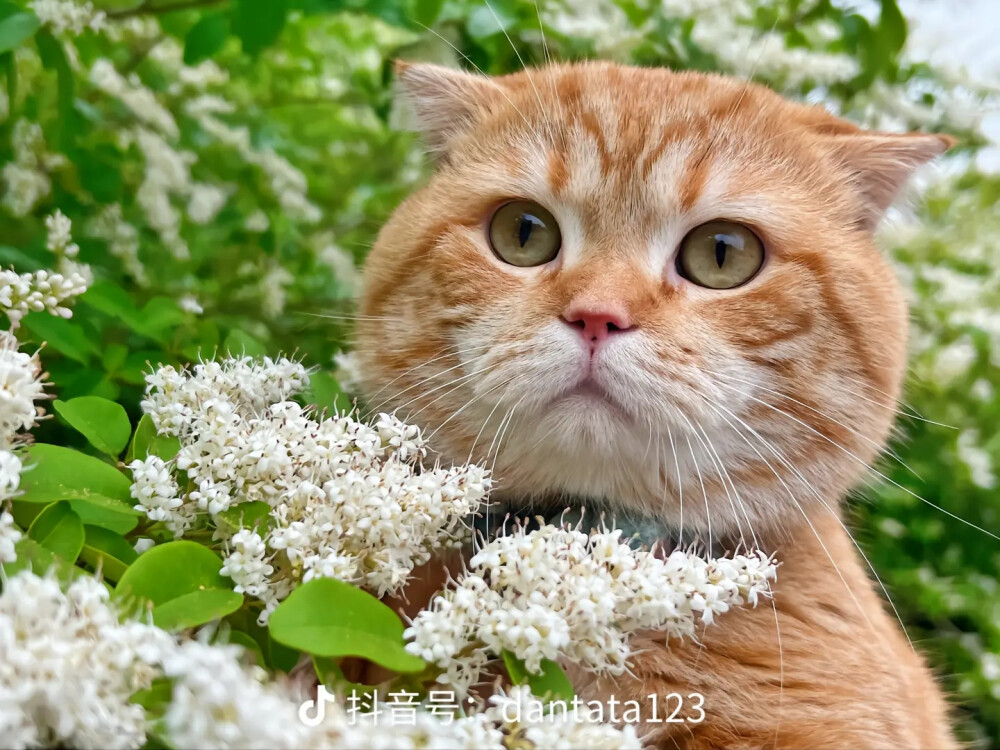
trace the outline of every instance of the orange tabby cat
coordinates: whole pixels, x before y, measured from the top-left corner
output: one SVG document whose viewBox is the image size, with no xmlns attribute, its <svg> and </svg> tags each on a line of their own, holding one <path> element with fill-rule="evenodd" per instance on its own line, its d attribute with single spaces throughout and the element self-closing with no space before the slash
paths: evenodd
<svg viewBox="0 0 1000 750">
<path fill-rule="evenodd" d="M 448 460 L 476 459 L 495 466 L 498 499 L 586 503 L 589 508 L 653 518 L 665 526 L 731 547 L 738 541 L 776 551 L 782 564 L 772 603 L 735 611 L 705 631 L 700 644 L 665 643 L 662 634 L 639 634 L 632 675 L 614 679 L 572 674 L 583 697 L 645 701 L 650 694 L 702 694 L 705 717 L 702 722 L 656 723 L 649 707 L 640 729 L 656 747 L 955 748 L 942 693 L 873 588 L 866 567 L 840 519 L 840 500 L 885 445 L 906 365 L 907 312 L 897 281 L 871 241 L 873 228 L 913 169 L 943 152 L 952 142 L 943 135 L 869 133 L 816 107 L 792 103 L 764 88 L 719 76 L 602 64 L 558 65 L 493 79 L 427 65 L 399 66 L 398 75 L 428 144 L 440 157 L 434 177 L 391 216 L 367 262 L 359 346 L 370 404 L 423 425 Z M 678 716 L 692 718 L 694 698 Z"/>
</svg>

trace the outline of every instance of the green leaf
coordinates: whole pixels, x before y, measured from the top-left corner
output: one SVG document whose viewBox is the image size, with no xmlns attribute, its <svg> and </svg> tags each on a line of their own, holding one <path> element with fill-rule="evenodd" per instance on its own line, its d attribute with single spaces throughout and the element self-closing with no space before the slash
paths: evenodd
<svg viewBox="0 0 1000 750">
<path fill-rule="evenodd" d="M 174 458 L 180 450 L 180 441 L 176 436 L 158 435 L 151 417 L 145 413 L 140 420 L 132 439 L 126 458 L 127 463 L 137 459 L 142 460 L 151 455 L 156 456 L 167 462 Z"/>
<path fill-rule="evenodd" d="M 40 27 L 40 20 L 31 12 L 19 12 L 7 16 L 0 20 L 0 53 L 12 51 L 34 35 Z"/>
<path fill-rule="evenodd" d="M 36 42 L 42 62 L 45 67 L 56 71 L 58 96 L 57 100 L 59 116 L 59 131 L 64 147 L 70 144 L 76 133 L 73 126 L 75 118 L 74 106 L 75 86 L 75 80 L 62 43 L 47 30 L 42 29 L 36 36 Z"/>
<path fill-rule="evenodd" d="M 183 60 L 186 65 L 193 66 L 211 57 L 223 48 L 230 31 L 230 26 L 228 16 L 222 13 L 207 13 L 190 29 L 185 38 Z"/>
<path fill-rule="evenodd" d="M 127 568 L 139 557 L 132 545 L 122 536 L 107 529 L 96 526 L 84 525 L 85 539 L 80 558 L 96 569 L 100 569 L 105 579 L 118 582 Z"/>
<path fill-rule="evenodd" d="M 36 541 L 43 547 L 69 562 L 75 562 L 84 544 L 85 533 L 82 521 L 67 501 L 59 501 L 48 506 L 35 518 L 28 530 L 28 536 Z"/>
<path fill-rule="evenodd" d="M 113 373 L 124 364 L 126 358 L 129 352 L 126 346 L 119 344 L 109 344 L 104 349 L 102 356 L 102 363 L 107 373 Z"/>
<path fill-rule="evenodd" d="M 43 342 L 65 356 L 85 365 L 98 353 L 97 347 L 79 326 L 68 320 L 43 312 L 35 312 L 25 316 L 21 325 L 32 333 L 37 341 Z"/>
<path fill-rule="evenodd" d="M 13 52 L 7 52 L 0 55 L 0 66 L 5 72 L 7 84 L 7 95 L 9 104 L 9 108 L 12 112 L 17 102 L 18 81 L 17 70 Z"/>
<path fill-rule="evenodd" d="M 299 651 L 288 647 L 280 643 L 269 635 L 267 643 L 268 647 L 268 663 L 270 667 L 287 673 L 292 671 L 298 663 L 301 655 Z"/>
<path fill-rule="evenodd" d="M 233 22 L 233 33 L 240 38 L 243 51 L 251 56 L 255 56 L 279 39 L 285 23 L 287 8 L 285 0 L 237 0 Z"/>
<path fill-rule="evenodd" d="M 119 404 L 105 399 L 92 396 L 85 396 L 66 401 L 56 400 L 53 405 L 56 412 L 71 426 L 85 436 L 94 447 L 113 458 L 119 455 L 126 447 L 131 431 L 131 426 L 125 409 Z"/>
<path fill-rule="evenodd" d="M 234 532 L 242 528 L 254 529 L 262 519 L 268 519 L 272 507 L 264 501 L 253 501 L 236 504 L 214 516 L 217 525 L 223 524 Z"/>
<path fill-rule="evenodd" d="M 151 442 L 157 435 L 156 429 L 151 417 L 145 413 L 140 419 L 131 438 L 126 455 L 125 462 L 129 463 L 137 459 L 141 460 L 146 458 L 148 454 L 148 449 Z"/>
<path fill-rule="evenodd" d="M 266 355 L 267 351 L 265 345 L 258 340 L 246 333 L 240 330 L 233 330 L 227 336 L 223 345 L 223 351 L 228 352 L 234 356 L 244 356 L 257 357 Z"/>
<path fill-rule="evenodd" d="M 152 616 L 154 625 L 168 631 L 177 631 L 201 625 L 221 618 L 239 609 L 243 603 L 243 596 L 235 591 L 222 589 L 207 589 L 194 591 L 153 607 Z"/>
<path fill-rule="evenodd" d="M 123 513 L 133 513 L 130 491 L 131 483 L 128 478 L 112 466 L 99 459 L 65 447 L 45 444 L 35 444 L 27 449 L 22 462 L 26 469 L 22 474 L 21 487 L 24 493 L 17 498 L 21 502 L 35 502 L 48 503 L 65 499 L 82 499 L 111 507 Z"/>
<path fill-rule="evenodd" d="M 90 575 L 81 569 L 67 562 L 53 553 L 50 549 L 44 547 L 35 540 L 27 536 L 23 536 L 15 545 L 16 558 L 14 562 L 0 564 L 0 568 L 6 576 L 10 577 L 21 571 L 29 570 L 41 575 L 51 569 L 57 572 L 61 580 L 69 580 L 80 575 Z"/>
<path fill-rule="evenodd" d="M 310 375 L 308 392 L 309 396 L 309 402 L 318 408 L 330 410 L 335 409 L 342 412 L 350 410 L 352 405 L 350 399 L 343 391 L 339 383 L 330 373 L 319 371 Z"/>
<path fill-rule="evenodd" d="M 436 22 L 444 6 L 444 0 L 416 0 L 413 12 L 413 18 L 419 23 L 430 28 Z"/>
<path fill-rule="evenodd" d="M 120 502 L 97 496 L 92 496 L 86 500 L 78 499 L 69 500 L 71 506 L 86 526 L 97 526 L 122 535 L 126 534 L 136 528 L 139 516 L 143 515 L 140 511 L 136 511 L 131 507 L 124 507 Z"/>
<path fill-rule="evenodd" d="M 115 589 L 115 597 L 134 598 L 151 601 L 154 624 L 168 630 L 177 630 L 196 626 L 218 619 L 237 610 L 242 605 L 243 597 L 232 590 L 232 581 L 219 573 L 223 562 L 214 552 L 192 541 L 182 540 L 153 547 L 143 554 L 124 572 Z"/>
<path fill-rule="evenodd" d="M 156 713 L 162 713 L 172 699 L 173 685 L 171 678 L 159 677 L 152 682 L 150 688 L 138 691 L 132 695 L 130 702 L 141 706 L 149 711 Z"/>
<path fill-rule="evenodd" d="M 878 28 L 879 41 L 884 45 L 884 51 L 886 55 L 893 55 L 901 51 L 905 44 L 907 36 L 907 25 L 906 20 L 899 8 L 896 0 L 881 0 L 881 9 Z"/>
<path fill-rule="evenodd" d="M 273 638 L 281 643 L 314 655 L 330 657 L 353 656 L 362 657 L 398 673 L 414 673 L 424 670 L 425 662 L 405 651 L 403 640 L 403 624 L 393 610 L 368 593 L 347 583 L 327 578 L 318 578 L 301 585 L 274 610 L 269 621 L 269 629 Z"/>
<path fill-rule="evenodd" d="M 257 665 L 264 667 L 266 664 L 263 653 L 259 644 L 248 634 L 241 631 L 231 630 L 228 635 L 226 640 L 230 643 L 236 644 L 245 648 L 253 657 Z"/>
<path fill-rule="evenodd" d="M 546 659 L 541 662 L 541 673 L 535 674 L 528 671 L 523 661 L 510 652 L 503 650 L 502 656 L 504 663 L 512 682 L 516 685 L 529 684 L 532 694 L 544 701 L 572 701 L 575 694 L 573 687 L 565 673 L 556 662 Z"/>
<path fill-rule="evenodd" d="M 175 300 L 167 297 L 160 296 L 150 299 L 139 314 L 135 324 L 135 329 L 140 332 L 161 343 L 167 341 L 173 333 L 178 325 L 184 322 L 185 314 Z"/>
</svg>

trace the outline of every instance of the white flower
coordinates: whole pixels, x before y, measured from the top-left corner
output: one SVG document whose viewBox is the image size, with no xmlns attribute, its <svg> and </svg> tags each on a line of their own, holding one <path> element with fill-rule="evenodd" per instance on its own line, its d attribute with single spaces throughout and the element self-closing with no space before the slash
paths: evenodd
<svg viewBox="0 0 1000 750">
<path fill-rule="evenodd" d="M 134 460 L 128 467 L 132 471 L 133 481 L 131 488 L 131 495 L 137 502 L 133 509 L 145 512 L 150 519 L 156 521 L 163 521 L 173 518 L 177 509 L 182 505 L 183 501 L 178 497 L 179 489 L 168 465 L 160 458 L 154 455 L 150 455 L 143 460 Z"/>
<path fill-rule="evenodd" d="M 194 295 L 184 295 L 178 299 L 178 306 L 184 311 L 200 315 L 205 311 Z"/>
<path fill-rule="evenodd" d="M 16 553 L 15 546 L 22 536 L 21 532 L 15 527 L 13 516 L 8 512 L 4 511 L 0 511 L 0 563 L 10 563 L 16 561 Z"/>
<path fill-rule="evenodd" d="M 333 359 L 336 370 L 335 375 L 345 392 L 353 394 L 360 392 L 361 384 L 364 380 L 360 360 L 354 352 L 339 352 L 334 355 Z"/>
<path fill-rule="evenodd" d="M 144 86 L 138 77 L 133 74 L 127 78 L 122 76 L 115 68 L 112 62 L 104 58 L 99 58 L 92 64 L 89 75 L 90 82 L 103 92 L 120 100 L 132 113 L 139 120 L 170 138 L 176 138 L 179 133 L 174 117 L 158 100 L 154 92 Z"/>
<path fill-rule="evenodd" d="M 261 233 L 267 231 L 270 226 L 269 220 L 267 216 L 262 210 L 258 209 L 246 217 L 244 224 L 244 228 L 250 232 Z"/>
<path fill-rule="evenodd" d="M 677 549 L 664 560 L 644 549 L 634 549 L 622 541 L 619 530 L 585 534 L 578 530 L 547 525 L 532 532 L 520 526 L 487 544 L 470 560 L 468 572 L 416 616 L 406 632 L 408 650 L 446 671 L 440 678 L 463 694 L 478 676 L 483 646 L 496 657 L 505 649 L 523 660 L 530 671 L 537 672 L 543 659 L 566 659 L 592 671 L 620 674 L 627 668 L 629 633 L 648 629 L 663 630 L 666 637 L 693 637 L 697 621 L 710 625 L 716 616 L 744 603 L 754 604 L 769 591 L 768 582 L 776 576 L 776 564 L 763 553 L 710 560 Z M 466 666 L 467 653 L 474 653 L 475 665 Z"/>
<path fill-rule="evenodd" d="M 45 397 L 44 384 L 40 381 L 41 367 L 37 355 L 28 355 L 17 350 L 18 342 L 12 334 L 3 331 L 0 335 L 0 447 L 8 448 L 14 440 L 17 432 L 21 430 L 30 430 L 34 425 L 38 412 L 34 402 Z M 18 486 L 14 475 L 20 468 L 19 461 L 12 456 L 3 462 L 1 470 L 5 476 L 0 484 L 8 488 Z"/>
<path fill-rule="evenodd" d="M 75 36 L 82 34 L 87 28 L 98 33 L 104 26 L 106 16 L 103 11 L 95 11 L 92 3 L 88 1 L 82 2 L 78 0 L 33 0 L 27 4 L 43 24 L 47 25 L 56 36 L 68 33 Z"/>
<path fill-rule="evenodd" d="M 417 467 L 426 450 L 420 430 L 384 413 L 370 426 L 338 413 L 320 420 L 289 398 L 307 385 L 306 368 L 288 359 L 258 361 L 245 357 L 198 364 L 192 371 L 163 367 L 148 377 L 147 396 L 142 405 L 161 433 L 179 436 L 182 445 L 173 465 L 151 459 L 133 464 L 133 495 L 152 520 L 165 520 L 181 533 L 201 514 L 215 515 L 254 501 L 270 506 L 269 521 L 255 532 L 238 530 L 230 539 L 224 573 L 265 605 L 263 619 L 296 584 L 318 577 L 331 577 L 359 584 L 379 594 L 400 590 L 415 567 L 429 561 L 433 550 L 458 545 L 468 538 L 467 518 L 477 510 L 489 491 L 490 479 L 482 467 Z M 179 496 L 170 471 L 181 471 L 192 490 Z"/>
<path fill-rule="evenodd" d="M 979 443 L 979 434 L 977 430 L 968 429 L 962 431 L 958 436 L 956 453 L 960 461 L 965 464 L 969 471 L 974 484 L 984 489 L 994 489 L 998 482 L 997 477 L 993 470 L 993 463 L 990 455 Z"/>
<path fill-rule="evenodd" d="M 264 540 L 255 532 L 242 528 L 229 541 L 230 550 L 225 559 L 221 573 L 232 578 L 235 584 L 234 590 L 240 593 L 246 593 L 266 601 L 269 585 L 268 577 L 273 574 L 274 568 L 265 559 L 268 553 Z"/>
<path fill-rule="evenodd" d="M 109 603 L 108 588 L 91 576 L 77 578 L 64 593 L 54 578 L 41 578 L 27 571 L 5 580 L 0 602 L 0 736 L 6 746 L 21 747 L 139 748 L 145 741 L 145 715 L 142 707 L 129 701 L 135 691 L 148 688 L 157 672 L 151 665 L 171 640 L 165 632 L 139 623 L 120 623 Z"/>
<path fill-rule="evenodd" d="M 72 222 L 58 209 L 45 219 L 45 224 L 48 232 L 47 239 L 47 249 L 56 255 L 71 258 L 78 256 L 79 248 L 72 240 L 71 234 Z"/>
<path fill-rule="evenodd" d="M 225 205 L 228 199 L 230 191 L 213 185 L 198 183 L 192 183 L 189 188 L 189 200 L 187 208 L 188 217 L 196 224 L 202 225 L 207 224 L 215 218 Z"/>
<path fill-rule="evenodd" d="M 0 449 L 0 501 L 14 497 L 17 492 L 20 482 L 20 476 L 22 469 L 22 464 L 19 457 L 10 451 L 5 449 Z"/>
<path fill-rule="evenodd" d="M 120 204 L 109 204 L 101 208 L 87 226 L 89 234 L 107 242 L 110 253 L 121 261 L 126 272 L 130 275 L 142 286 L 148 285 L 148 278 L 144 267 L 138 258 L 139 242 L 138 230 L 132 225 L 125 221 Z"/>
<path fill-rule="evenodd" d="M 948 386 L 967 373 L 969 369 L 979 356 L 975 346 L 968 338 L 964 336 L 952 343 L 940 348 L 935 355 L 931 368 L 931 374 L 935 382 L 944 386 Z"/>
<path fill-rule="evenodd" d="M 2 174 L 6 187 L 2 203 L 8 212 L 15 216 L 25 216 L 43 199 L 51 193 L 51 181 L 47 170 L 54 165 L 51 158 L 46 152 L 43 134 L 40 126 L 25 119 L 20 119 L 15 123 L 11 137 L 13 159 L 3 166 Z"/>
</svg>

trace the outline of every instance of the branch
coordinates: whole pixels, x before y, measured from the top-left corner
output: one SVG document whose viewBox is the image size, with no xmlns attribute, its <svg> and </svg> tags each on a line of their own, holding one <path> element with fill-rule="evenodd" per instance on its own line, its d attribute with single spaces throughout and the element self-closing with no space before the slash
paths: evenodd
<svg viewBox="0 0 1000 750">
<path fill-rule="evenodd" d="M 173 12 L 215 5 L 229 1 L 227 0 L 180 0 L 172 4 L 155 5 L 149 0 L 144 0 L 139 5 L 129 8 L 116 11 L 106 11 L 106 17 L 113 20 L 119 20 L 144 15 L 161 15 Z"/>
</svg>

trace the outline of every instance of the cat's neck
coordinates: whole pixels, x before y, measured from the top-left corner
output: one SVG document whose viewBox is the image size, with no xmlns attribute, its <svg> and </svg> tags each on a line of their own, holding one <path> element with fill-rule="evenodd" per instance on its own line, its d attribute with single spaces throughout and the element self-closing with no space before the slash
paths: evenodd
<svg viewBox="0 0 1000 750">
<path fill-rule="evenodd" d="M 504 494 L 493 500 L 477 518 L 475 524 L 476 533 L 490 540 L 518 524 L 536 527 L 542 523 L 579 528 L 584 531 L 599 530 L 620 530 L 623 538 L 666 555 L 674 549 L 687 549 L 714 557 L 720 557 L 752 549 L 771 549 L 758 537 L 749 538 L 745 535 L 714 532 L 710 529 L 686 528 L 654 514 L 644 514 L 629 510 L 606 510 L 607 504 L 588 499 L 568 496 L 527 496 Z"/>
</svg>

